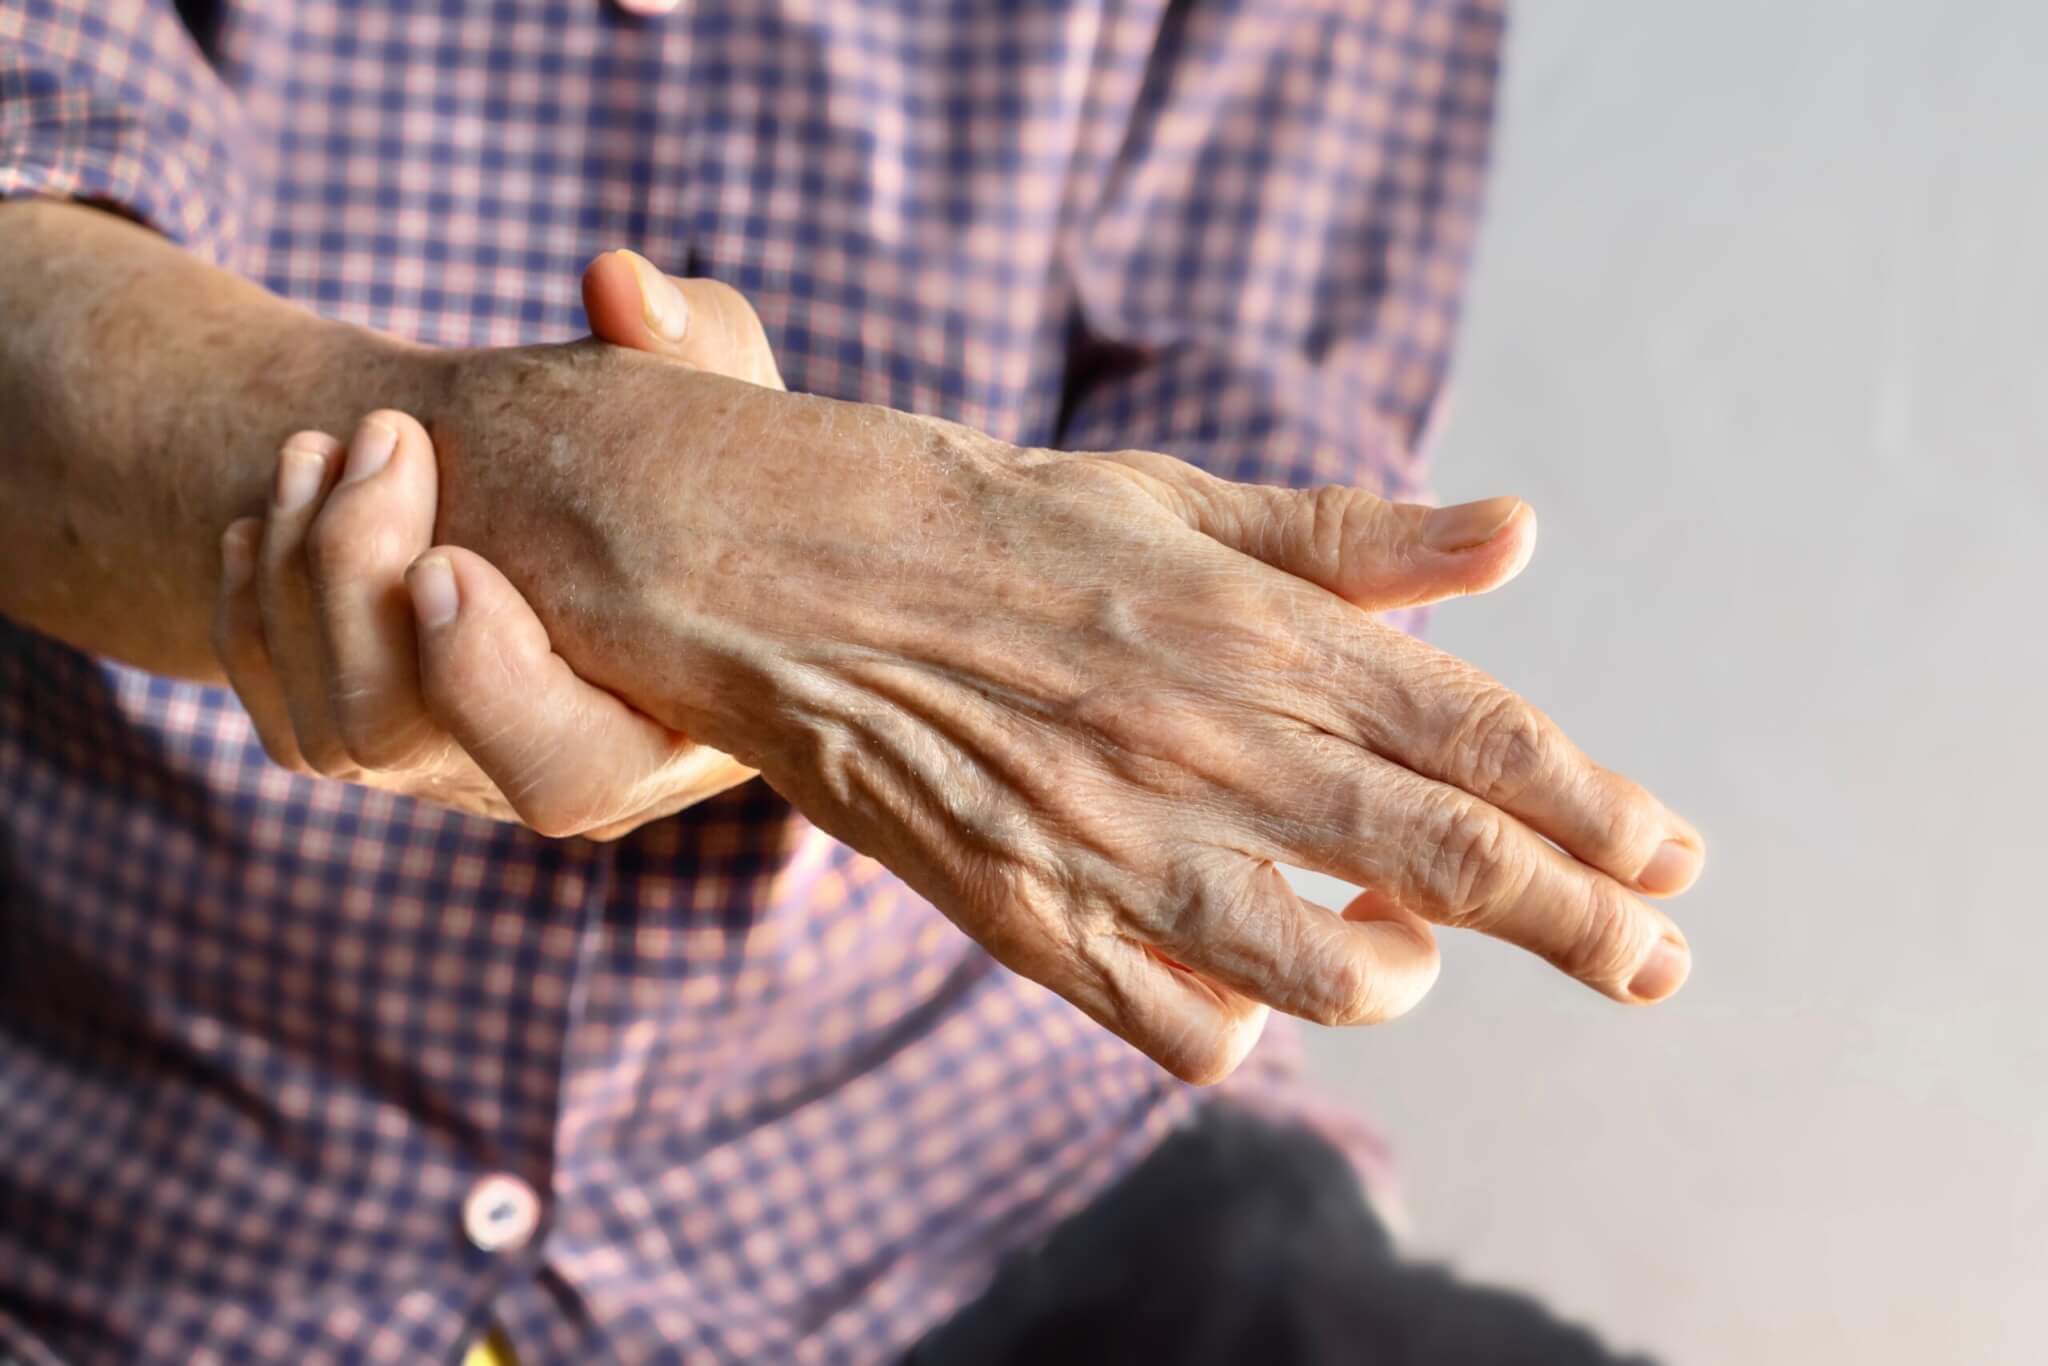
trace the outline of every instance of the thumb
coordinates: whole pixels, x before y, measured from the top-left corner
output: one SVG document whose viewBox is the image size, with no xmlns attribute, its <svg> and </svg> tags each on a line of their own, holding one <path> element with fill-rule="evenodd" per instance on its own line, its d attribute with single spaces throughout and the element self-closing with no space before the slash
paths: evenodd
<svg viewBox="0 0 2048 1366">
<path fill-rule="evenodd" d="M 514 586 L 490 562 L 464 549 L 440 545 L 417 557 L 405 575 L 417 633 L 420 686 L 430 713 L 499 789 L 528 826 L 554 838 L 599 830 L 645 808 L 668 789 L 699 747 L 576 675 L 552 648 L 544 626 Z"/>
<path fill-rule="evenodd" d="M 1314 583 L 1371 612 L 1417 606 L 1501 587 L 1520 573 L 1534 552 L 1536 537 L 1535 511 L 1515 497 L 1498 497 L 1442 508 L 1384 500 L 1362 489 L 1340 486 L 1301 489 L 1226 481 L 1185 462 L 1152 452 L 1130 451 L 1097 457 L 1138 472 L 1153 493 L 1198 531 L 1278 569 Z"/>
<path fill-rule="evenodd" d="M 617 250 L 599 255 L 585 269 L 581 286 L 587 319 L 595 337 L 610 344 L 663 356 L 694 368 L 777 389 L 785 388 L 760 319 L 743 294 L 722 282 L 706 278 L 671 278 L 633 251 Z"/>
</svg>

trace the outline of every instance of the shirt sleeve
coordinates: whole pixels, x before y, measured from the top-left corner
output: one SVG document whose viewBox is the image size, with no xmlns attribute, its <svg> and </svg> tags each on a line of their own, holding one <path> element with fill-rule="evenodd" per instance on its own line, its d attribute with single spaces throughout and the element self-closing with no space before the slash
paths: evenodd
<svg viewBox="0 0 2048 1366">
<path fill-rule="evenodd" d="M 239 115 L 234 97 L 205 58 L 169 0 L 0 0 L 0 199 L 42 196 L 106 204 L 219 265 L 232 265 L 247 193 L 234 148 Z"/>
<path fill-rule="evenodd" d="M 1172 453 L 1230 479 L 1299 485 L 1351 483 L 1397 499 L 1421 493 L 1425 437 L 1437 412 L 1481 202 L 1504 17 L 1497 0 L 1464 3 L 1174 6 L 1141 62 L 1126 62 L 1124 138 L 1077 200 L 1062 247 L 1078 310 L 1056 445 L 1073 450 L 1144 448 Z M 1118 104 L 1114 66 L 1100 103 Z"/>
</svg>

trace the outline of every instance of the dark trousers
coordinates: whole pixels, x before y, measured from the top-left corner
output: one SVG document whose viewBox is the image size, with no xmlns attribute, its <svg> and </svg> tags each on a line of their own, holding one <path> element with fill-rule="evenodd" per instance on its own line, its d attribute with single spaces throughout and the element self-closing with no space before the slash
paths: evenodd
<svg viewBox="0 0 2048 1366">
<path fill-rule="evenodd" d="M 1615 1356 L 1585 1329 L 1559 1321 L 1527 1295 L 1462 1283 L 1443 1269 L 1402 1260 L 1366 1202 L 1349 1163 L 1323 1140 L 1305 1131 L 1278 1127 L 1222 1102 L 1215 1103 L 1097 1201 L 1056 1228 L 1045 1244 L 1006 1263 L 987 1292 L 925 1338 L 906 1358 L 906 1366 L 1037 1366 L 1044 1363 L 1160 1363 L 1164 1366 L 1488 1366 L 1623 1366 L 1647 1359 Z"/>
</svg>

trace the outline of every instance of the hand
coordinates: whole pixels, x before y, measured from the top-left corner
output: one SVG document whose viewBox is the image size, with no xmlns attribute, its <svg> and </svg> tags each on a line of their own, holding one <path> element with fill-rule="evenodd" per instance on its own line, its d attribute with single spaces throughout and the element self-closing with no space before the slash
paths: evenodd
<svg viewBox="0 0 2048 1366">
<path fill-rule="evenodd" d="M 429 551 L 439 476 L 427 434 L 405 413 L 381 411 L 362 420 L 346 451 L 327 433 L 303 432 L 284 443 L 269 515 L 238 520 L 224 534 L 222 586 L 215 617 L 216 652 L 272 758 L 285 767 L 419 796 L 464 811 L 528 824 L 546 834 L 611 838 L 745 781 L 754 772 L 635 711 L 578 678 L 554 653 L 530 607 L 488 562 L 458 547 Z M 619 251 L 599 258 L 585 271 L 584 295 L 593 327 L 681 364 L 783 387 L 764 333 L 745 299 L 715 280 L 667 280 L 642 258 Z"/>
<path fill-rule="evenodd" d="M 892 868 L 1009 966 L 1061 993 L 1184 1078 L 1214 1080 L 1243 1057 L 1270 1006 L 1330 1024 L 1388 1019 L 1413 1005 L 1438 970 L 1430 923 L 1477 929 L 1523 946 L 1619 1001 L 1657 1001 L 1679 987 L 1690 958 L 1679 930 L 1640 896 L 1679 892 L 1699 871 L 1699 835 L 1635 784 L 1590 762 L 1536 709 L 1472 668 L 1369 618 L 1367 613 L 1503 583 L 1531 552 L 1534 517 L 1513 499 L 1430 513 L 1349 490 L 1236 486 L 1152 452 L 1081 455 L 1017 448 L 949 423 L 676 371 L 647 357 L 581 345 L 468 355 L 453 366 L 433 424 L 443 463 L 442 538 L 488 555 L 529 598 L 560 653 L 586 678 L 756 770 L 817 824 Z M 1340 917 L 1298 901 L 1274 866 L 1283 861 L 1367 886 Z"/>
</svg>

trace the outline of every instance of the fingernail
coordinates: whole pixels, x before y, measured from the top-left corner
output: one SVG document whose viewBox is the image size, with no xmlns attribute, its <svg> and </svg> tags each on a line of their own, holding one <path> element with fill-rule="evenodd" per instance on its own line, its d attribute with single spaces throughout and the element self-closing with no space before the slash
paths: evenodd
<svg viewBox="0 0 2048 1366">
<path fill-rule="evenodd" d="M 1628 985 L 1629 995 L 1644 1003 L 1661 1001 L 1675 993 L 1687 978 L 1691 964 L 1689 948 L 1671 939 L 1660 939 Z"/>
<path fill-rule="evenodd" d="M 252 575 L 254 566 L 253 533 L 254 519 L 243 519 L 231 524 L 224 533 L 221 541 L 223 572 L 223 589 L 231 592 L 245 585 Z"/>
<path fill-rule="evenodd" d="M 1426 548 L 1443 553 L 1452 553 L 1477 547 L 1491 539 L 1508 524 L 1522 506 L 1521 500 L 1511 496 L 1503 496 L 1435 509 L 1428 514 L 1423 523 L 1422 540 Z"/>
<path fill-rule="evenodd" d="M 398 435 L 391 427 L 374 420 L 365 420 L 359 426 L 350 444 L 341 484 L 346 485 L 369 478 L 384 468 L 395 450 Z"/>
<path fill-rule="evenodd" d="M 640 16 L 651 17 L 665 15 L 677 8 L 680 0 L 618 0 L 619 7 L 627 13 Z"/>
<path fill-rule="evenodd" d="M 680 288 L 650 262 L 635 253 L 625 252 L 635 271 L 640 290 L 643 314 L 648 326 L 658 335 L 671 342 L 683 340 L 688 328 L 688 307 Z"/>
<path fill-rule="evenodd" d="M 407 574 L 406 580 L 416 615 L 421 624 L 430 628 L 443 626 L 454 619 L 459 608 L 458 591 L 449 562 L 441 556 L 429 556 L 416 561 Z"/>
<path fill-rule="evenodd" d="M 274 494 L 275 506 L 279 512 L 292 513 L 301 510 L 316 496 L 325 478 L 326 456 L 321 451 L 288 446 L 281 452 L 276 475 Z"/>
<path fill-rule="evenodd" d="M 1683 891 L 1697 878 L 1703 860 L 1699 851 L 1677 840 L 1666 840 L 1659 848 L 1637 878 L 1637 885 L 1641 890 L 1654 895 L 1670 895 Z"/>
</svg>

